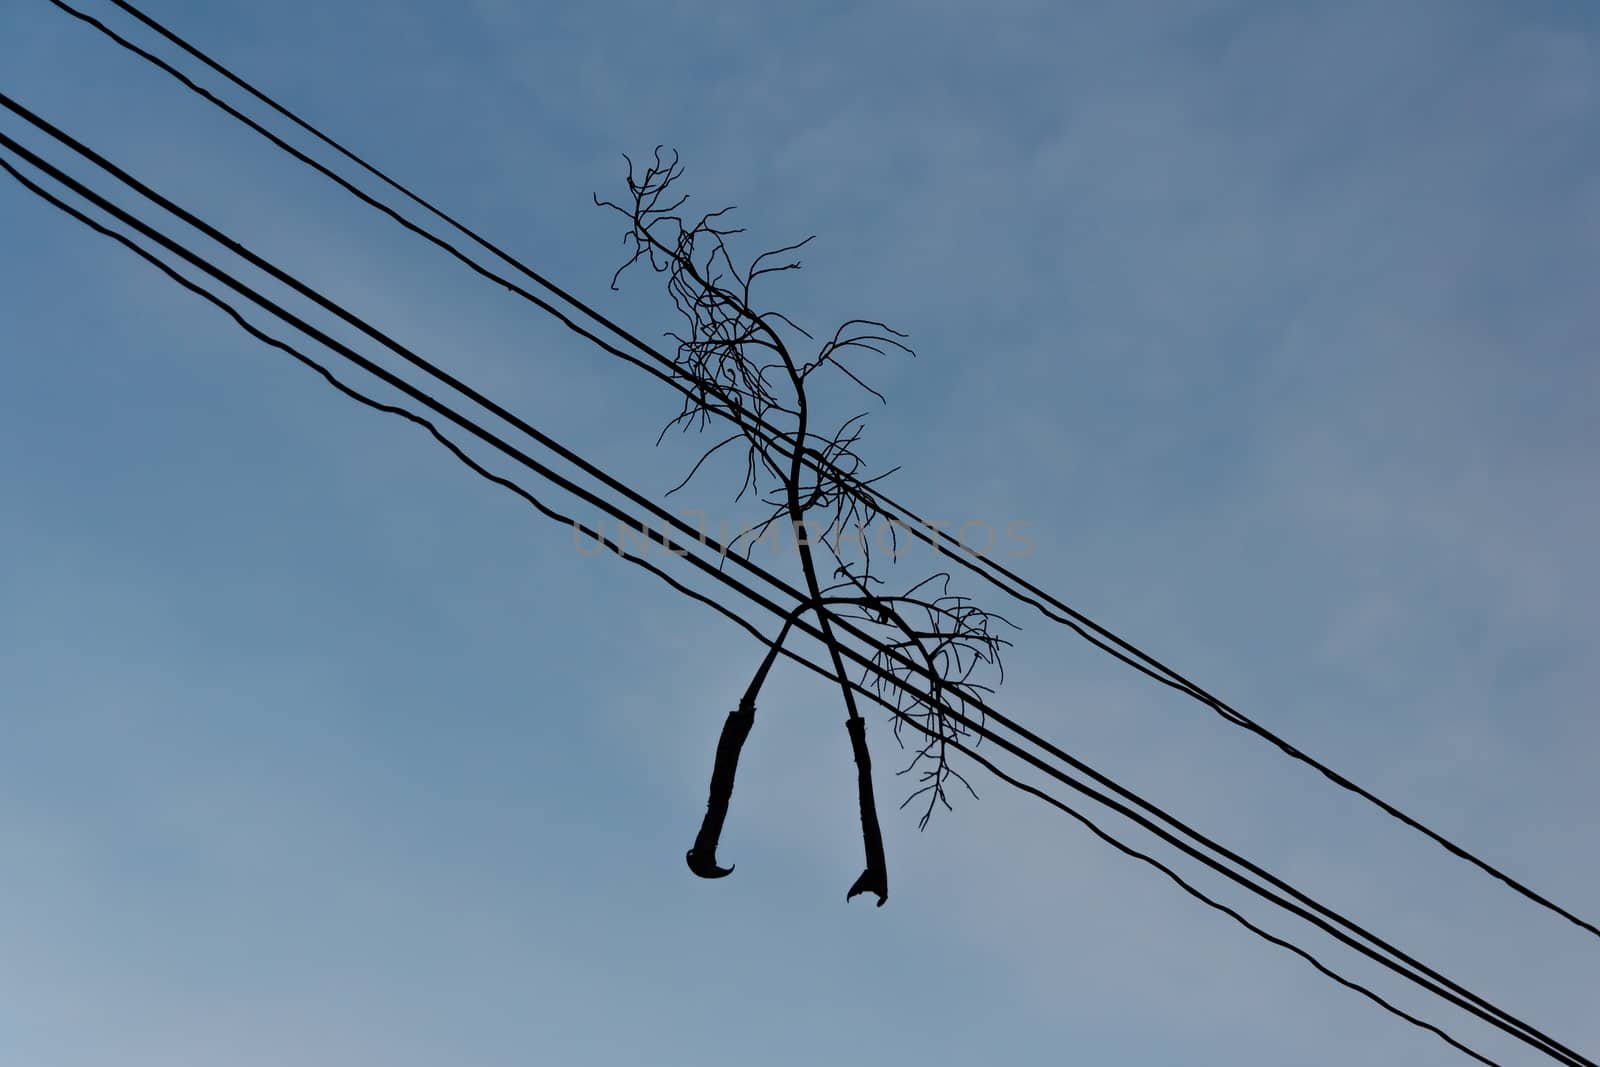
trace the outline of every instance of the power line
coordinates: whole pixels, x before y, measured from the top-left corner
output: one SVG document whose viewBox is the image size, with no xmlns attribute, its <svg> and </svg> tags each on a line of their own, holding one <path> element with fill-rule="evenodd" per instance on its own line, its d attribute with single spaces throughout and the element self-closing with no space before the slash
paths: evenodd
<svg viewBox="0 0 1600 1067">
<path fill-rule="evenodd" d="M 1129 666 L 1211 708 L 1225 720 L 1272 743 L 1285 755 L 1313 768 L 1337 786 L 1356 795 L 1528 899 L 1600 938 L 1600 927 L 1580 917 L 1297 747 L 1149 654 L 994 559 L 977 553 L 872 486 L 860 486 L 888 518 L 901 520 L 912 535 L 935 548 L 942 543 L 957 562 Z M 676 367 L 668 357 L 336 141 L 126 0 L 111 0 L 120 9 L 511 266 L 545 290 L 661 364 Z M 99 30 L 115 42 L 164 70 L 190 89 L 368 204 L 447 252 L 474 271 L 531 302 L 613 356 L 629 362 L 687 394 L 687 389 L 676 375 L 662 372 L 589 332 L 546 301 L 479 264 L 446 241 L 412 223 L 197 84 L 169 64 L 62 0 L 50 0 L 56 7 Z M 851 483 L 856 480 L 824 460 L 806 453 L 802 462 Z M 752 420 L 786 454 L 782 432 L 760 419 Z M 717 412 L 747 430 L 751 428 L 742 417 Z"/>
<path fill-rule="evenodd" d="M 675 525 L 681 532 L 692 535 L 694 531 L 639 494 L 604 473 L 496 403 L 488 399 L 331 300 L 271 264 L 220 231 L 143 184 L 94 151 L 8 97 L 0 93 L 0 104 L 112 175 L 127 186 L 277 280 L 364 333 L 426 373 L 485 408 L 608 486 L 612 491 L 624 494 L 635 506 L 641 506 L 666 523 Z M 973 702 L 985 715 L 1147 812 L 1310 907 L 1314 911 L 1330 919 L 1447 986 L 1490 1010 L 1501 1014 L 1498 1009 L 1379 938 L 1231 850 L 1215 842 L 1048 741 L 981 702 Z M 94 198 L 104 210 L 112 211 L 153 239 L 157 240 L 204 269 L 213 270 L 185 251 L 169 244 L 167 239 L 75 183 L 80 195 Z M 802 600 L 802 593 L 735 554 L 734 561 L 787 596 Z M 841 619 L 841 629 L 881 650 L 869 635 Z M 931 707 L 939 703 L 932 697 L 908 686 L 902 679 L 894 683 L 904 691 L 913 693 Z M 896 653 L 891 658 L 921 674 L 928 674 L 927 668 Z M 726 547 L 704 537 L 702 542 L 718 550 L 719 557 L 726 558 Z M 1260 893 L 1260 887 L 1219 866 L 1230 876 Z M 1345 940 L 1345 935 L 1333 930 L 1319 919 L 1307 919 Z M 1143 817 L 1128 813 L 1118 805 L 1119 810 L 1152 829 Z M 882 677 L 886 672 L 874 662 L 870 668 Z M 852 651 L 852 657 L 864 665 L 870 663 Z M 56 173 L 57 181 L 72 182 L 69 177 Z M 955 716 L 959 721 L 967 722 L 964 716 Z M 1296 907 L 1295 913 L 1308 917 Z M 1519 1025 L 1526 1025 L 1505 1014 Z"/>
<path fill-rule="evenodd" d="M 1195 830 L 984 704 L 974 700 L 972 705 L 997 722 L 1214 851 L 1241 866 L 1449 988 L 1443 988 L 1369 949 L 1298 905 L 1266 890 L 1115 800 L 1109 798 L 955 711 L 951 717 L 1060 781 L 1098 801 L 1239 884 L 1309 922 L 1399 974 L 1566 1063 L 1590 1063 L 1537 1030 L 1468 991 Z M 1 133 L 0 142 L 90 202 L 325 345 L 576 495 L 622 518 L 616 508 L 578 487 L 498 437 L 441 405 L 438 401 L 337 342 L 82 185 Z M 156 194 L 65 134 L 55 131 L 51 134 L 199 228 L 204 227 L 215 240 L 344 319 L 421 368 L 529 434 L 546 447 L 690 537 L 695 532 L 628 487 L 614 479 L 351 314 Z M 934 699 L 850 648 L 843 649 L 852 661 L 931 705 Z M 734 561 L 794 600 L 804 600 L 802 593 L 735 554 Z M 0 104 L 48 132 L 56 129 L 0 93 Z M 847 625 L 842 627 L 873 648 L 884 651 L 869 635 Z M 687 559 L 716 577 L 722 570 L 691 554 Z M 761 597 L 762 607 L 781 615 L 783 610 Z M 905 665 L 926 674 L 924 668 L 900 657 Z M 808 624 L 799 628 L 820 637 Z"/>
<path fill-rule="evenodd" d="M 291 277 L 194 216 L 168 201 L 94 152 L 4 95 L 0 93 L 0 103 L 106 170 L 143 195 L 164 207 L 272 276 L 364 332 L 438 380 L 443 382 L 533 437 L 542 445 L 618 492 L 686 535 L 693 536 L 695 532 L 632 489 L 615 480 L 503 408 L 482 396 L 340 306 Z M 981 701 L 973 700 L 972 704 L 984 714 L 1124 798 L 1197 841 L 1306 904 L 1314 911 L 1329 918 L 1426 974 L 1437 979 L 1467 998 L 1547 1041 L 1551 1039 L 1445 978 L 1401 951 L 1232 851 L 1199 833 L 1157 806 L 1150 803 L 1059 748 L 1011 720 Z M 9 139 L 0 137 L 0 141 L 10 144 L 14 151 L 24 152 L 39 167 L 77 192 L 176 253 L 282 317 L 288 313 L 219 272 L 212 266 L 127 214 Z M 1232 870 L 1217 864 L 1210 856 L 1205 856 L 1117 802 L 1107 800 L 1075 781 L 1061 776 L 1059 771 L 1044 764 L 1028 753 L 1024 757 L 1071 786 L 1099 799 L 1133 820 L 1255 892 L 1272 900 L 1348 944 L 1372 955 L 1366 948 L 1351 940 L 1344 934 L 1295 905 L 1288 904 Z M 904 691 L 915 695 L 930 706 L 939 703 L 926 694 L 907 685 L 903 679 L 895 678 L 874 662 L 849 649 L 850 658 L 875 673 L 890 680 Z M 803 599 L 802 595 L 784 582 L 734 554 L 734 561 L 791 598 Z M 1479 1008 L 1424 982 L 1424 986 L 1487 1019 Z M 843 620 L 840 627 L 878 650 L 884 650 L 872 638 Z M 373 371 L 419 400 L 425 396 L 380 369 Z M 299 320 L 290 318 L 300 329 L 310 331 L 324 344 L 333 345 L 332 341 Z M 1417 982 L 1416 976 L 1386 959 L 1374 955 L 1381 963 Z M 898 655 L 891 656 L 902 664 L 920 673 L 928 673 L 927 669 Z M 513 449 L 511 453 L 521 462 L 529 462 L 527 455 Z M 726 556 L 725 549 L 703 538 L 702 543 L 719 549 L 719 555 Z M 970 726 L 970 719 L 952 712 L 952 718 Z M 492 438 L 499 448 L 509 447 L 497 438 Z M 1503 1028 L 1508 1028 L 1496 1020 L 1490 1020 Z M 1008 748 L 1009 742 L 996 741 Z"/>
<path fill-rule="evenodd" d="M 108 229 L 36 185 L 0 157 L 0 166 L 28 189 L 88 227 L 123 244 L 185 288 L 218 306 L 250 335 L 286 352 L 318 373 L 343 394 L 377 410 L 398 416 L 423 427 L 442 445 L 477 474 L 515 493 L 547 517 L 594 536 L 616 555 L 643 568 L 667 582 L 673 588 L 715 609 L 770 647 L 772 641 L 736 612 L 679 582 L 641 556 L 629 555 L 623 542 L 613 545 L 600 534 L 555 511 L 516 483 L 488 471 L 440 431 L 434 423 L 401 407 L 375 401 L 342 382 L 322 365 L 286 343 L 265 333 L 220 297 L 188 279 L 125 236 Z M 1158 860 L 1123 843 L 1064 802 L 996 767 L 993 762 L 955 740 L 953 745 L 1004 782 L 1041 799 L 1079 821 L 1093 833 L 1122 852 L 1160 870 L 1188 894 L 1232 918 L 1267 941 L 1297 954 L 1326 976 L 1359 993 L 1400 1018 L 1430 1032 L 1477 1061 L 1497 1067 L 1496 1063 L 1437 1027 L 1397 1007 L 1367 987 L 1339 975 L 1303 949 L 1260 928 L 1235 910 L 1214 900 Z M 857 693 L 881 705 L 931 738 L 939 735 L 859 683 L 846 681 Z M 830 670 L 785 647 L 778 651 L 828 681 L 838 680 Z M 725 582 L 748 597 L 756 594 L 731 576 L 718 573 Z"/>
</svg>

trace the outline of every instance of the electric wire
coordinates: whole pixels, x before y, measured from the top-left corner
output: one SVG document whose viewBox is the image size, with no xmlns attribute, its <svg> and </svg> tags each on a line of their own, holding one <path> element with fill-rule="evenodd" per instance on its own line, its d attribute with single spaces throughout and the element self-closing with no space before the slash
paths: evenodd
<svg viewBox="0 0 1600 1067">
<path fill-rule="evenodd" d="M 632 490 L 615 481 L 516 416 L 388 337 L 351 313 L 264 260 L 223 233 L 143 184 L 90 148 L 0 92 L 0 104 L 118 179 L 124 184 L 294 290 L 381 343 L 413 364 L 536 439 L 539 443 L 631 499 L 683 533 L 693 536 L 697 533 Z M 1380 938 L 1296 889 L 1247 859 L 1208 838 L 1051 743 L 979 701 L 972 703 L 991 718 L 1138 806 L 1327 917 L 1483 1007 L 1546 1040 L 1552 1039 L 1504 1012 Z M 732 558 L 790 595 L 799 594 L 735 554 Z M 841 619 L 841 628 L 870 644 L 871 638 Z M 930 673 L 923 665 L 895 656 L 900 663 L 923 674 Z M 727 556 L 726 548 L 700 534 L 700 540 Z M 927 698 L 930 708 L 939 702 Z"/>
<path fill-rule="evenodd" d="M 1266 740 L 1289 757 L 1310 766 L 1335 785 L 1355 795 L 1540 906 L 1600 938 L 1600 929 L 1292 744 L 1151 655 L 989 556 L 980 554 L 886 495 L 880 488 L 857 484 L 861 491 L 871 496 L 885 517 L 900 521 L 911 535 L 936 548 L 942 543 L 956 562 L 1127 665 L 1209 707 L 1223 719 Z M 506 263 L 565 303 L 663 365 L 674 366 L 668 357 L 344 146 L 126 0 L 110 0 L 117 7 Z M 52 4 L 168 73 L 190 89 L 410 231 L 437 245 L 477 273 L 531 302 L 604 350 L 687 394 L 689 389 L 677 374 L 664 373 L 588 331 L 545 300 L 482 266 L 446 241 L 421 228 L 192 81 L 179 70 L 63 0 L 49 0 Z M 825 460 L 806 453 L 802 462 L 851 483 L 857 481 Z M 762 420 L 752 420 L 782 452 L 789 453 L 783 433 Z M 719 415 L 751 430 L 744 418 L 719 411 Z"/>
<path fill-rule="evenodd" d="M 1469 999 L 1463 1000 L 1447 990 L 1435 986 L 1408 970 L 1373 952 L 1299 907 L 1278 898 L 1202 853 L 1117 802 L 1101 796 L 1013 744 L 956 713 L 951 717 L 975 730 L 983 739 L 990 739 L 1067 784 L 1113 808 L 1170 843 L 1262 896 L 1279 904 L 1387 967 L 1527 1042 L 1546 1051 L 1552 1049 L 1576 1057 L 1562 1062 L 1589 1063 L 1535 1029 L 1439 976 L 1452 989 L 1459 990 Z M 437 403 L 381 368 L 370 364 L 361 357 L 231 278 L 113 205 L 30 152 L 8 137 L 0 135 L 0 141 L 38 168 L 98 206 L 203 270 L 247 296 L 261 306 L 349 358 L 359 361 L 362 366 L 413 397 L 442 412 Z M 1282 888 L 1297 898 L 1308 902 L 1316 911 L 1334 918 L 1337 922 L 1428 973 L 1433 973 L 1381 940 L 1278 880 L 1271 875 L 1181 823 L 1160 809 L 1125 790 L 1091 768 L 1027 731 L 979 701 L 973 704 L 989 716 L 1116 792 L 1214 850 Z M 347 312 L 315 294 L 309 294 L 314 298 L 386 345 L 492 411 L 516 425 L 556 453 L 602 481 L 667 522 L 673 521 L 670 516 L 625 486 L 618 483 L 524 423 L 453 380 Z M 532 462 L 530 457 L 478 427 L 463 421 L 452 413 L 451 419 L 525 464 Z M 753 573 L 797 600 L 804 598 L 791 587 L 735 555 L 734 559 Z M 215 239 L 244 258 L 251 259 L 253 254 L 224 235 L 217 234 Z M 871 671 L 884 675 L 883 671 L 853 649 L 846 649 L 852 660 Z M 6 97 L 0 96 L 0 100 L 9 109 L 25 118 L 32 114 Z M 262 268 L 288 284 L 299 286 L 297 282 L 267 264 Z M 907 692 L 916 696 L 919 692 L 898 678 L 888 674 L 887 679 Z M 696 557 L 691 557 L 698 565 L 720 573 L 720 568 L 712 568 Z M 871 644 L 871 636 L 855 631 L 853 635 Z M 562 478 L 560 483 L 570 491 L 581 492 Z M 681 531 L 692 536 L 694 531 L 678 522 Z M 80 154 L 95 155 L 83 145 Z M 907 666 L 917 669 L 921 666 L 904 660 Z M 1487 1014 L 1479 1006 L 1484 1004 L 1494 1015 Z M 920 693 L 923 700 L 931 704 L 932 698 Z M 101 160 L 101 166 L 113 169 L 109 164 Z M 778 611 L 767 601 L 768 610 Z M 265 263 L 255 256 L 254 262 Z"/>
</svg>

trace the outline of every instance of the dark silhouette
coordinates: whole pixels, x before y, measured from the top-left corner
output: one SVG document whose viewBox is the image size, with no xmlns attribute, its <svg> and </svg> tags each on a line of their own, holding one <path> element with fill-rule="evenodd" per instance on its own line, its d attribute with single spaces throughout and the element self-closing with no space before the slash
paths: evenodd
<svg viewBox="0 0 1600 1067">
<path fill-rule="evenodd" d="M 853 415 L 825 434 L 806 390 L 812 374 L 831 368 L 882 403 L 885 399 L 849 366 L 850 358 L 866 352 L 913 354 L 901 333 L 875 320 L 849 319 L 806 360 L 794 354 L 789 334 L 813 340 L 808 332 L 780 312 L 755 310 L 751 290 L 759 278 L 800 269 L 798 260 L 785 259 L 813 238 L 761 253 L 742 268 L 731 256 L 727 238 L 744 231 L 726 223 L 729 207 L 689 221 L 677 211 L 689 199 L 672 188 L 683 173 L 675 152 L 667 159 L 659 147 L 641 175 L 628 158 L 627 202 L 593 199 L 628 218 L 631 255 L 611 281 L 642 259 L 666 277 L 666 289 L 685 324 L 682 332 L 669 332 L 678 345 L 671 367 L 684 392 L 683 406 L 661 431 L 704 429 L 714 421 L 731 420 L 739 430 L 709 447 L 671 493 L 683 488 L 725 445 L 744 444 L 744 476 L 736 500 L 749 495 L 771 509 L 746 539 L 745 554 L 777 525 L 792 531 L 807 594 L 796 613 L 813 613 L 840 688 L 857 776 L 865 865 L 846 897 L 871 892 L 882 906 L 889 893 L 865 727 L 846 670 L 836 620 L 850 618 L 882 635 L 873 660 L 887 669 L 872 684 L 896 693 L 896 708 L 913 710 L 932 730 L 911 764 L 931 763 L 913 796 L 928 795 L 922 827 L 937 804 L 949 805 L 945 785 L 951 777 L 972 788 L 949 764 L 948 741 L 965 733 L 961 720 L 949 713 L 988 688 L 971 678 L 979 663 L 998 667 L 1003 640 L 991 631 L 997 617 L 948 592 L 948 573 L 921 580 L 901 595 L 884 595 L 866 538 L 854 537 L 861 558 L 844 558 L 841 529 L 864 529 L 880 514 L 870 487 L 891 472 L 868 478 L 857 450 L 866 414 Z M 732 871 L 717 864 L 716 849 L 729 806 L 740 750 L 753 724 L 756 697 L 797 615 L 791 613 L 719 737 L 705 818 L 686 862 L 699 877 L 722 878 Z M 893 683 L 902 670 L 931 681 L 929 698 L 917 698 Z M 818 549 L 826 551 L 832 578 L 824 586 Z M 815 534 L 809 516 L 823 515 L 827 529 Z M 937 594 L 924 592 L 935 581 L 943 582 Z"/>
</svg>

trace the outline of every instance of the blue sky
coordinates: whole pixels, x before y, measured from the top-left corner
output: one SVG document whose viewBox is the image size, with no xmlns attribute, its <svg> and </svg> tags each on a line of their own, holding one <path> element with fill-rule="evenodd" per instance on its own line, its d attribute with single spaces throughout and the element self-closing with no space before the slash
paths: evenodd
<svg viewBox="0 0 1600 1067">
<path fill-rule="evenodd" d="M 866 452 L 927 517 L 1029 522 L 1035 548 L 1019 569 L 1302 746 L 1581 913 L 1600 914 L 1597 805 L 1595 400 L 1600 316 L 1587 298 L 1600 265 L 1600 37 L 1578 5 L 1524 3 L 824 5 L 820 6 L 212 3 L 162 2 L 151 13 L 646 336 L 673 325 L 652 278 L 605 287 L 623 252 L 616 222 L 588 199 L 621 188 L 621 153 L 675 144 L 698 204 L 736 203 L 759 247 L 819 235 L 772 303 L 817 328 L 865 314 L 909 331 L 920 355 L 873 371 L 892 403 L 874 415 Z M 0 844 L 7 858 L 0 921 L 0 1060 L 21 1065 L 693 1063 L 1455 1064 L 1464 1058 L 1268 946 L 1037 803 L 974 776 L 980 795 L 917 833 L 885 725 L 873 722 L 893 896 L 882 910 L 842 898 L 859 867 L 851 768 L 836 693 L 780 667 L 747 747 L 723 852 L 738 874 L 706 884 L 684 870 L 718 728 L 760 655 L 747 636 L 629 567 L 576 555 L 569 534 L 466 471 L 414 428 L 357 407 L 113 245 L 7 183 L 0 184 L 0 693 Z M 673 398 L 463 271 L 44 1 L 0 9 L 3 90 L 622 476 L 659 496 L 694 459 L 689 442 L 649 448 Z M 1475 989 L 1591 1054 L 1600 1047 L 1600 946 L 1237 730 L 995 596 L 1021 625 L 998 706 Z M 1250 914 L 1510 1064 L 1523 1051 L 1253 905 Z M 727 507 L 718 486 L 700 482 L 682 506 Z"/>
</svg>

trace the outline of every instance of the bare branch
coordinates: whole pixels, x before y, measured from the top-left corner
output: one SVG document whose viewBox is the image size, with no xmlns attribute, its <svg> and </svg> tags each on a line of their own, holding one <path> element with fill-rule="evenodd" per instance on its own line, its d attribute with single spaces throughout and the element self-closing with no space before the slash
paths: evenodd
<svg viewBox="0 0 1600 1067">
<path fill-rule="evenodd" d="M 832 521 L 818 541 L 830 563 L 832 584 L 823 588 L 810 539 L 795 541 L 810 600 L 795 609 L 815 614 L 844 701 L 858 780 L 866 868 L 846 896 L 869 891 L 886 900 L 887 886 L 865 735 L 832 621 L 848 619 L 866 626 L 878 645 L 871 660 L 883 673 L 862 680 L 924 730 L 927 739 L 902 774 L 918 769 L 918 786 L 904 802 L 925 798 L 919 829 L 939 807 L 950 808 L 949 782 L 972 788 L 949 761 L 950 742 L 967 734 L 963 722 L 990 689 L 979 670 L 1001 674 L 1000 652 L 1010 644 L 997 629 L 1011 623 L 950 592 L 947 572 L 922 578 L 897 595 L 885 595 L 864 530 L 881 516 L 871 486 L 898 468 L 871 475 L 858 451 L 867 413 L 852 414 L 829 433 L 819 433 L 806 384 L 813 374 L 829 367 L 882 404 L 887 400 L 850 366 L 856 353 L 915 355 L 902 332 L 874 319 L 848 319 L 805 362 L 793 356 L 790 340 L 813 341 L 810 333 L 780 311 L 755 307 L 752 294 L 757 280 L 801 269 L 796 253 L 814 237 L 761 252 L 741 266 L 729 245 L 745 229 L 730 224 L 730 206 L 690 219 L 679 213 L 689 199 L 676 188 L 684 172 L 677 153 L 658 147 L 642 169 L 626 156 L 628 198 L 619 203 L 593 198 L 628 219 L 624 242 L 630 253 L 611 282 L 642 260 L 665 279 L 665 289 L 683 325 L 667 334 L 677 344 L 672 368 L 686 388 L 682 408 L 662 427 L 658 445 L 671 429 L 704 431 L 714 418 L 727 418 L 740 430 L 707 448 L 668 495 L 684 488 L 715 453 L 738 441 L 745 443 L 744 471 L 734 501 L 750 498 L 768 509 L 754 528 L 742 527 L 739 547 L 746 559 L 780 521 L 805 529 L 814 513 Z M 726 873 L 714 863 L 714 835 L 690 851 L 690 865 L 710 877 Z M 860 559 L 846 559 L 842 552 L 845 523 L 856 529 Z M 724 728 L 741 743 L 749 721 L 740 707 Z M 899 531 L 891 526 L 891 563 L 899 554 Z M 920 698 L 902 685 L 915 677 L 926 691 Z M 719 747 L 718 767 L 730 766 Z M 894 720 L 897 742 L 903 720 Z"/>
</svg>

